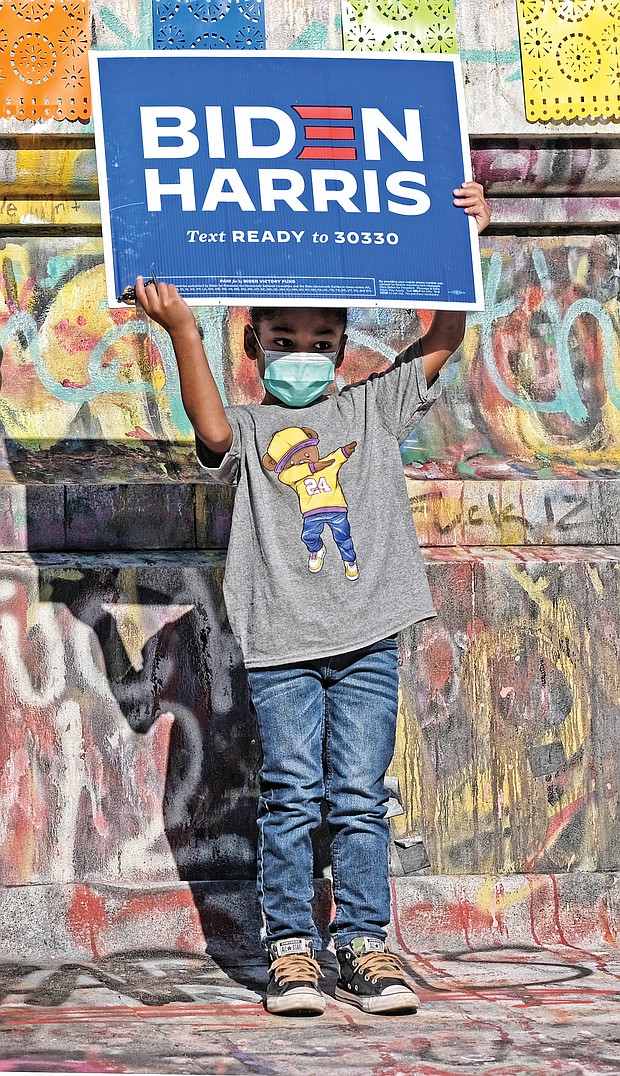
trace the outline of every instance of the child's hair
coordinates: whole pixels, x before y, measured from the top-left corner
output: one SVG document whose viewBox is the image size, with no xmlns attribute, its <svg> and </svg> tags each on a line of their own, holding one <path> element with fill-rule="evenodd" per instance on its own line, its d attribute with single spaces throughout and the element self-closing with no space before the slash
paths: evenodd
<svg viewBox="0 0 620 1076">
<path fill-rule="evenodd" d="M 269 307 L 255 307 L 249 309 L 249 317 L 250 323 L 255 330 L 258 330 L 260 323 L 264 320 L 272 320 L 287 308 Z M 346 329 L 347 323 L 347 310 L 344 308 L 320 308 L 313 309 L 331 318 L 344 329 Z"/>
</svg>

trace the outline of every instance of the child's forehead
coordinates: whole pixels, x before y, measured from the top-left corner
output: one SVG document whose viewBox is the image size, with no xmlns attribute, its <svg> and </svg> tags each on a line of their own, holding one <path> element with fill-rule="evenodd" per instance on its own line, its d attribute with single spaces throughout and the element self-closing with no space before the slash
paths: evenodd
<svg viewBox="0 0 620 1076">
<path fill-rule="evenodd" d="M 321 334 L 326 334 L 336 332 L 342 328 L 337 315 L 332 314 L 329 310 L 317 310 L 310 308 L 282 308 L 271 315 L 261 318 L 260 326 L 272 331 L 288 331 L 292 332 L 309 331 Z"/>
</svg>

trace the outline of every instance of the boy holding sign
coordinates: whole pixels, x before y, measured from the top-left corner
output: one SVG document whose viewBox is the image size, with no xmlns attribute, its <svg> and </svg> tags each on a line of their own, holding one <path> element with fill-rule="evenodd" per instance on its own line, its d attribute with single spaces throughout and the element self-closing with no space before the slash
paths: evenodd
<svg viewBox="0 0 620 1076">
<path fill-rule="evenodd" d="M 398 447 L 441 392 L 437 373 L 463 340 L 465 314 L 438 310 L 427 333 L 398 357 L 390 369 L 337 392 L 332 381 L 344 357 L 346 312 L 336 309 L 280 308 L 254 310 L 245 331 L 244 350 L 255 362 L 266 392 L 260 405 L 224 407 L 206 359 L 193 314 L 173 285 L 146 288 L 139 277 L 134 291 L 145 312 L 170 333 L 177 359 L 184 405 L 195 430 L 198 459 L 218 481 L 237 486 L 224 589 L 229 620 L 244 655 L 263 753 L 259 807 L 258 884 L 270 970 L 266 1006 L 271 1013 L 322 1012 L 325 1008 L 314 951 L 322 945 L 311 914 L 313 864 L 311 835 L 321 822 L 321 798 L 326 798 L 331 835 L 335 917 L 331 927 L 340 968 L 336 997 L 373 1014 L 415 1010 L 419 1002 L 399 963 L 384 943 L 390 915 L 385 775 L 394 750 L 398 693 L 396 632 L 435 615 L 413 525 Z M 454 204 L 475 218 L 480 233 L 491 219 L 481 185 L 469 181 L 455 192 Z"/>
</svg>

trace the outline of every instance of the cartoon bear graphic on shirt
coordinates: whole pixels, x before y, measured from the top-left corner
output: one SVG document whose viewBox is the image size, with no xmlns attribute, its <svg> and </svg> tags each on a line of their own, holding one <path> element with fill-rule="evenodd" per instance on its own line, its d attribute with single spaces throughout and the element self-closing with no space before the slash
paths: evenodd
<svg viewBox="0 0 620 1076">
<path fill-rule="evenodd" d="M 320 572 L 327 551 L 322 538 L 325 525 L 329 527 L 341 555 L 347 579 L 358 579 L 359 573 L 348 518 L 348 506 L 338 477 L 340 469 L 356 450 L 357 442 L 353 442 L 337 449 L 320 459 L 318 433 L 310 428 L 300 427 L 289 427 L 275 433 L 262 460 L 265 469 L 276 474 L 281 482 L 297 492 L 303 520 L 302 539 L 309 552 L 308 568 L 312 573 Z"/>
</svg>

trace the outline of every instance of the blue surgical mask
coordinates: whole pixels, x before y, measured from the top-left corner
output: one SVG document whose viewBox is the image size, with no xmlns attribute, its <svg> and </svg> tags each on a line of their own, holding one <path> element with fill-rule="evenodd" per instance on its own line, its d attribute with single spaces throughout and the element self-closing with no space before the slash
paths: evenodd
<svg viewBox="0 0 620 1076">
<path fill-rule="evenodd" d="M 335 375 L 335 363 L 338 352 L 307 353 L 301 352 L 286 352 L 266 350 L 255 335 L 258 344 L 265 356 L 265 371 L 263 382 L 268 391 L 275 397 L 290 407 L 304 407 L 317 400 L 333 382 Z"/>
</svg>

